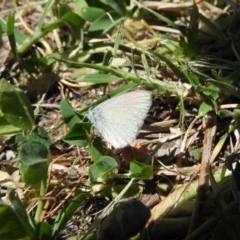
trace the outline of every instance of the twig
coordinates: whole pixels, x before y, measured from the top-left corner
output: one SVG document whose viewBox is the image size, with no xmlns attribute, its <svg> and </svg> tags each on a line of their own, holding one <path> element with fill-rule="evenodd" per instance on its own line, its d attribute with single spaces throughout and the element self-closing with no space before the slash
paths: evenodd
<svg viewBox="0 0 240 240">
<path fill-rule="evenodd" d="M 204 120 L 207 120 L 204 136 L 203 146 L 203 150 L 201 162 L 201 166 L 199 180 L 199 185 L 197 190 L 197 194 L 195 208 L 194 208 L 191 220 L 188 231 L 188 235 L 196 229 L 198 225 L 201 214 L 201 211 L 203 207 L 206 187 L 208 183 L 208 179 L 209 175 L 208 176 L 209 166 L 209 162 L 211 158 L 211 153 L 213 138 L 215 134 L 216 127 L 215 126 L 215 121 L 212 119 L 216 116 L 211 117 L 207 116 Z"/>
</svg>

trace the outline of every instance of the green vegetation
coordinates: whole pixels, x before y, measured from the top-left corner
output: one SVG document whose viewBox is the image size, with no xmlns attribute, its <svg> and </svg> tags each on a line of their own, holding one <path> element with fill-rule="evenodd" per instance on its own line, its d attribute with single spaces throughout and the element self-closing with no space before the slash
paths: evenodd
<svg viewBox="0 0 240 240">
<path fill-rule="evenodd" d="M 239 104 L 240 100 L 239 81 L 239 8 L 238 3 L 212 2 L 182 2 L 178 3 L 128 0 L 112 1 L 77 0 L 71 1 L 32 1 L 18 7 L 14 1 L 11 5 L 6 5 L 0 13 L 0 43 L 2 60 L 0 64 L 0 154 L 0 189 L 2 198 L 0 202 L 0 239 L 66 239 L 71 236 L 75 239 L 104 239 L 110 236 L 120 240 L 140 232 L 133 239 L 201 239 L 239 239 L 239 202 L 240 180 L 239 165 L 239 131 L 240 123 Z M 88 109 L 110 98 L 139 88 L 152 91 L 153 103 L 140 136 L 144 140 L 141 147 L 137 144 L 118 150 L 112 150 L 99 135 L 95 134 L 92 125 L 87 118 Z M 141 231 L 149 216 L 149 210 L 139 202 L 134 200 L 123 204 L 118 201 L 128 198 L 141 199 L 152 210 L 151 219 L 146 227 L 148 233 Z M 131 225 L 131 219 L 142 211 L 145 216 L 137 215 L 141 222 Z M 158 195 L 158 201 L 154 202 L 151 197 Z"/>
</svg>

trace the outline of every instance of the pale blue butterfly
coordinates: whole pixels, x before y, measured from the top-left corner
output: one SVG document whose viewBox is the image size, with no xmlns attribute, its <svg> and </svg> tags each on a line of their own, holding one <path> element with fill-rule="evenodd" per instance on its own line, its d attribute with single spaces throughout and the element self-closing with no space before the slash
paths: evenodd
<svg viewBox="0 0 240 240">
<path fill-rule="evenodd" d="M 123 94 L 105 101 L 97 106 L 89 110 L 88 117 L 94 127 L 98 130 L 105 140 L 111 144 L 115 148 L 121 148 L 126 146 L 131 143 L 135 140 L 139 130 L 143 124 L 149 110 L 151 106 L 152 102 L 151 92 L 144 90 L 138 90 Z"/>
</svg>

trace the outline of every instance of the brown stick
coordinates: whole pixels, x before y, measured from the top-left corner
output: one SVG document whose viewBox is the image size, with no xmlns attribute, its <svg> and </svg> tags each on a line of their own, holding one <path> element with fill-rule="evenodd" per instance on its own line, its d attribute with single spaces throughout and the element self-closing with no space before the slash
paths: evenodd
<svg viewBox="0 0 240 240">
<path fill-rule="evenodd" d="M 213 138 L 215 134 L 215 120 L 212 119 L 216 117 L 210 118 L 207 115 L 208 121 L 205 130 L 203 144 L 203 150 L 201 162 L 201 166 L 199 180 L 199 186 L 197 192 L 196 202 L 194 210 L 192 216 L 188 231 L 188 235 L 195 230 L 198 226 L 201 214 L 201 211 L 203 207 L 204 203 L 206 187 L 208 186 L 208 176 L 209 162 L 211 157 L 211 153 Z"/>
</svg>

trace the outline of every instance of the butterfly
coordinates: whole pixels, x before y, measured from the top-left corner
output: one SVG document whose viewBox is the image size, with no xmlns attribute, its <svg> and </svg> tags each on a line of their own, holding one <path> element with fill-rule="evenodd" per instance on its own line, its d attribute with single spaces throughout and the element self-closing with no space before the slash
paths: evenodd
<svg viewBox="0 0 240 240">
<path fill-rule="evenodd" d="M 149 110 L 152 104 L 152 97 L 150 91 L 142 90 L 138 90 L 126 93 L 116 97 L 107 100 L 93 108 L 89 109 L 88 118 L 93 125 L 100 133 L 106 141 L 110 143 L 116 149 L 124 147 L 131 143 L 135 140 L 138 133 L 143 124 Z"/>
</svg>

